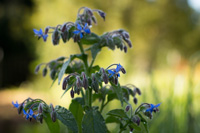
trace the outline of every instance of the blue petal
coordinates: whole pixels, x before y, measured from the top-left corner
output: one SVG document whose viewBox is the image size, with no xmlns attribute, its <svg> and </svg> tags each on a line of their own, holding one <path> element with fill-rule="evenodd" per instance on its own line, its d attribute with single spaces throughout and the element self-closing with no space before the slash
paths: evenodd
<svg viewBox="0 0 200 133">
<path fill-rule="evenodd" d="M 116 70 L 116 72 L 119 72 L 121 70 L 122 66 L 119 64 L 118 63 Z"/>
<path fill-rule="evenodd" d="M 44 41 L 46 41 L 48 36 L 47 34 L 42 36 Z"/>
<path fill-rule="evenodd" d="M 36 115 L 33 115 L 33 117 L 36 121 Z"/>
<path fill-rule="evenodd" d="M 34 29 L 33 30 L 36 35 L 40 32 L 38 30 Z"/>
<path fill-rule="evenodd" d="M 91 33 L 89 27 L 88 29 L 84 29 L 85 32 L 89 34 Z"/>
<path fill-rule="evenodd" d="M 85 30 L 88 24 L 86 22 L 84 28 Z"/>
<path fill-rule="evenodd" d="M 27 115 L 26 111 L 23 109 L 24 116 L 25 115 Z"/>
<path fill-rule="evenodd" d="M 114 71 L 110 70 L 108 70 L 108 73 L 112 75 L 108 76 L 111 78 L 115 73 Z"/>
<path fill-rule="evenodd" d="M 82 29 L 83 28 L 79 25 L 81 24 L 77 24 L 77 29 L 81 31 Z"/>
<path fill-rule="evenodd" d="M 83 34 L 81 32 L 80 34 L 80 38 L 83 38 Z"/>
<path fill-rule="evenodd" d="M 18 102 L 16 100 L 16 103 L 15 103 L 12 101 L 13 106 L 16 108 L 20 107 L 19 106 Z"/>
<path fill-rule="evenodd" d="M 29 115 L 27 113 L 26 118 L 27 121 L 29 119 Z"/>
<path fill-rule="evenodd" d="M 39 31 L 40 36 L 41 35 L 43 34 L 42 29 L 39 30 Z"/>
<path fill-rule="evenodd" d="M 31 108 L 29 111 L 29 115 L 32 116 L 34 112 L 33 111 Z"/>
<path fill-rule="evenodd" d="M 72 32 L 75 34 L 79 34 L 81 32 L 78 30 Z"/>
<path fill-rule="evenodd" d="M 157 107 L 156 108 L 160 106 L 161 103 L 158 104 L 153 107 Z"/>
</svg>

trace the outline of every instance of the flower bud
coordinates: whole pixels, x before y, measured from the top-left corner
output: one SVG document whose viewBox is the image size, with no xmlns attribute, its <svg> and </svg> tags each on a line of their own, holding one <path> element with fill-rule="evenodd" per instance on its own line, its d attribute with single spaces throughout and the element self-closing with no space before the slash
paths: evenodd
<svg viewBox="0 0 200 133">
<path fill-rule="evenodd" d="M 130 105 L 127 105 L 125 110 L 127 111 L 125 112 L 128 112 L 130 108 Z"/>
<path fill-rule="evenodd" d="M 137 88 L 135 89 L 139 96 L 140 94 L 141 96 L 141 92 L 139 88 Z"/>
<path fill-rule="evenodd" d="M 131 49 L 132 45 L 132 44 L 130 40 L 129 39 L 125 39 L 126 42 Z"/>
<path fill-rule="evenodd" d="M 141 121 L 139 117 L 136 115 L 134 115 L 132 119 L 132 121 L 138 125 L 139 126 L 140 125 L 140 121 Z"/>
<path fill-rule="evenodd" d="M 35 70 L 35 74 L 37 74 L 40 69 L 41 64 L 40 64 L 36 66 Z"/>
<path fill-rule="evenodd" d="M 38 113 L 41 114 L 42 114 L 43 110 L 43 104 L 41 102 L 38 107 Z"/>
<path fill-rule="evenodd" d="M 48 25 L 45 29 L 44 35 L 45 33 L 45 35 L 48 34 L 49 28 L 49 27 Z"/>
<path fill-rule="evenodd" d="M 73 89 L 71 89 L 70 94 L 71 94 L 71 98 L 74 98 L 74 93 Z"/>
<path fill-rule="evenodd" d="M 104 83 L 107 84 L 108 82 L 108 77 L 104 69 L 102 68 L 101 67 L 102 76 Z"/>
<path fill-rule="evenodd" d="M 138 101 L 136 97 L 134 97 L 133 101 L 136 105 Z"/>
<path fill-rule="evenodd" d="M 76 85 L 79 89 L 80 88 L 83 86 L 82 83 L 82 82 L 79 76 L 77 76 L 76 79 Z"/>
<path fill-rule="evenodd" d="M 60 34 L 57 28 L 56 28 L 52 35 L 52 39 L 53 45 L 55 45 L 59 44 L 60 36 Z"/>
<path fill-rule="evenodd" d="M 56 70 L 54 68 L 52 71 L 51 69 L 50 76 L 53 81 L 54 80 L 56 75 Z"/>
<path fill-rule="evenodd" d="M 153 118 L 153 116 L 151 112 L 150 111 L 146 112 L 148 111 L 144 112 L 144 115 L 151 119 Z"/>
<path fill-rule="evenodd" d="M 103 11 L 99 10 L 98 9 L 98 13 L 104 20 L 105 22 L 105 17 L 106 15 Z"/>
<path fill-rule="evenodd" d="M 127 46 L 124 46 L 123 48 L 125 53 L 127 53 Z"/>
<path fill-rule="evenodd" d="M 84 72 L 82 72 L 83 82 L 83 86 L 85 90 L 88 89 L 88 81 Z"/>
<path fill-rule="evenodd" d="M 43 122 L 43 115 L 41 115 L 39 114 L 37 119 L 39 120 L 42 125 Z"/>
<path fill-rule="evenodd" d="M 125 67 L 121 67 L 120 69 L 123 74 L 127 73 L 125 72 L 127 71 L 123 68 Z"/>
<path fill-rule="evenodd" d="M 51 114 L 51 117 L 52 121 L 55 122 L 56 120 L 56 113 L 52 104 L 50 104 L 50 108 L 52 109 L 50 116 Z"/>
<path fill-rule="evenodd" d="M 91 9 L 89 8 L 85 8 L 87 13 L 88 13 L 89 16 L 93 16 L 93 13 Z"/>
<path fill-rule="evenodd" d="M 70 76 L 69 74 L 68 76 L 64 78 L 62 86 L 62 89 L 65 90 Z"/>
<path fill-rule="evenodd" d="M 118 77 L 114 77 L 114 81 L 115 85 L 118 85 Z"/>
<path fill-rule="evenodd" d="M 94 23 L 97 24 L 96 18 L 93 16 L 91 18 Z"/>
<path fill-rule="evenodd" d="M 43 72 L 43 77 L 45 77 L 47 73 L 47 71 L 48 71 L 46 67 L 44 68 L 42 74 Z"/>
</svg>

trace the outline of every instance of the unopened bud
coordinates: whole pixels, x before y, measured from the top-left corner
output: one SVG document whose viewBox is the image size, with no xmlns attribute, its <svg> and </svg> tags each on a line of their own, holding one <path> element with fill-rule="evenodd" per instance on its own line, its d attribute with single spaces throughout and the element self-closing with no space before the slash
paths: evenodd
<svg viewBox="0 0 200 133">
<path fill-rule="evenodd" d="M 18 113 L 19 114 L 21 114 L 23 108 L 23 104 L 20 104 L 18 108 L 17 107 Z"/>
<path fill-rule="evenodd" d="M 38 118 L 37 118 L 40 122 L 42 125 L 43 121 L 43 115 L 38 115 Z"/>
<path fill-rule="evenodd" d="M 123 30 L 122 35 L 123 37 L 127 39 L 131 38 L 130 37 L 128 32 L 124 31 Z"/>
<path fill-rule="evenodd" d="M 40 69 L 41 64 L 40 64 L 36 66 L 35 70 L 35 74 L 37 74 Z"/>
<path fill-rule="evenodd" d="M 101 67 L 102 76 L 104 83 L 107 84 L 108 82 L 108 77 L 104 69 L 102 68 Z"/>
<path fill-rule="evenodd" d="M 125 112 L 128 112 L 130 108 L 130 105 L 127 105 L 125 110 L 127 111 Z"/>
<path fill-rule="evenodd" d="M 54 80 L 56 75 L 56 70 L 54 68 L 52 71 L 51 69 L 50 76 L 53 81 Z"/>
<path fill-rule="evenodd" d="M 88 81 L 84 72 L 82 72 L 83 82 L 83 86 L 85 90 L 88 89 Z"/>
<path fill-rule="evenodd" d="M 44 68 L 42 74 L 43 72 L 43 77 L 45 77 L 47 73 L 47 71 L 48 71 L 46 67 Z"/>
<path fill-rule="evenodd" d="M 41 114 L 42 114 L 43 110 L 43 104 L 41 102 L 38 107 L 38 113 Z"/>
<path fill-rule="evenodd" d="M 132 121 L 138 125 L 139 126 L 140 125 L 140 121 L 141 121 L 139 117 L 136 115 L 134 115 L 132 119 Z"/>
<path fill-rule="evenodd" d="M 45 29 L 44 35 L 45 33 L 45 35 L 48 34 L 49 28 L 49 27 L 48 25 Z"/>
<path fill-rule="evenodd" d="M 79 76 L 77 76 L 76 79 L 76 85 L 79 89 L 80 88 L 83 86 L 82 83 L 82 82 Z"/>
<path fill-rule="evenodd" d="M 136 88 L 136 93 L 137 91 L 138 95 L 141 95 L 141 92 L 139 88 Z"/>
<path fill-rule="evenodd" d="M 51 118 L 54 123 L 56 120 L 56 113 L 52 104 L 50 104 L 50 107 L 52 111 L 51 112 Z"/>
<path fill-rule="evenodd" d="M 127 46 L 122 47 L 124 48 L 124 52 L 127 53 Z"/>
<path fill-rule="evenodd" d="M 132 44 L 130 40 L 129 39 L 125 39 L 126 42 L 131 49 L 132 45 Z"/>
<path fill-rule="evenodd" d="M 136 105 L 138 101 L 136 97 L 134 97 L 133 101 Z"/>
<path fill-rule="evenodd" d="M 64 78 L 62 86 L 62 89 L 65 90 L 68 82 L 69 76 L 68 74 L 68 76 Z"/>
<path fill-rule="evenodd" d="M 91 9 L 90 8 L 86 8 L 87 13 L 91 16 L 93 16 L 93 13 Z"/>
<path fill-rule="evenodd" d="M 104 20 L 105 22 L 105 17 L 106 15 L 103 11 L 99 10 L 98 9 L 98 13 Z"/>
<path fill-rule="evenodd" d="M 120 69 L 123 74 L 127 73 L 126 72 L 126 69 L 125 71 L 124 67 L 120 67 L 122 68 Z"/>
<path fill-rule="evenodd" d="M 118 78 L 116 77 L 114 77 L 114 81 L 115 85 L 118 85 Z"/>
<path fill-rule="evenodd" d="M 60 34 L 57 28 L 56 28 L 52 35 L 52 39 L 53 45 L 55 45 L 59 44 L 60 36 Z"/>
<path fill-rule="evenodd" d="M 92 18 L 91 18 L 94 23 L 96 24 L 97 22 L 95 17 L 93 15 Z"/>
<path fill-rule="evenodd" d="M 74 98 L 74 93 L 73 89 L 71 89 L 70 94 L 71 94 L 71 98 Z"/>
</svg>

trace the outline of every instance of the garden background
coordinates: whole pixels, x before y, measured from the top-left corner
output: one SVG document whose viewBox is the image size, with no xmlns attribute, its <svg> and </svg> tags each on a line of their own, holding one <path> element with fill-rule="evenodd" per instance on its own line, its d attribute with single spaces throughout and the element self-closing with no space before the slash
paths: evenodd
<svg viewBox="0 0 200 133">
<path fill-rule="evenodd" d="M 46 124 L 37 123 L 33 120 L 32 122 L 27 121 L 22 117 L 18 115 L 16 109 L 13 109 L 11 102 L 17 100 L 21 103 L 26 97 L 40 98 L 48 103 L 59 104 L 68 108 L 71 101 L 70 93 L 61 98 L 63 92 L 60 85 L 55 84 L 50 88 L 52 82 L 50 77 L 43 78 L 41 73 L 34 75 L 35 66 L 43 62 L 47 62 L 63 55 L 68 56 L 79 51 L 78 46 L 71 40 L 65 44 L 62 42 L 57 46 L 53 46 L 49 37 L 46 43 L 34 37 L 33 28 L 39 29 L 43 29 L 47 26 L 54 26 L 69 21 L 75 21 L 77 12 L 80 7 L 86 6 L 92 9 L 102 9 L 106 14 L 106 22 L 98 17 L 98 24 L 94 26 L 90 29 L 100 35 L 106 31 L 110 31 L 122 28 L 128 31 L 133 44 L 133 49 L 128 49 L 128 53 L 119 52 L 119 50 L 111 51 L 105 47 L 99 55 L 95 64 L 98 64 L 105 68 L 112 63 L 119 63 L 123 65 L 128 74 L 120 76 L 120 84 L 132 83 L 141 89 L 142 94 L 138 99 L 138 105 L 144 102 L 155 103 L 153 104 L 161 103 L 160 111 L 150 122 L 150 132 L 155 133 L 197 133 L 200 129 L 200 64 L 200 9 L 196 10 L 190 6 L 188 0 L 109 0 L 105 1 L 99 0 L 37 0 L 1 0 L 0 3 L 0 99 L 0 132 L 32 133 L 39 132 L 49 132 Z M 106 109 L 114 109 L 120 107 L 120 103 L 114 100 Z M 114 132 L 117 130 L 117 125 L 109 123 L 108 128 Z M 133 105 L 134 110 L 137 107 Z"/>
</svg>

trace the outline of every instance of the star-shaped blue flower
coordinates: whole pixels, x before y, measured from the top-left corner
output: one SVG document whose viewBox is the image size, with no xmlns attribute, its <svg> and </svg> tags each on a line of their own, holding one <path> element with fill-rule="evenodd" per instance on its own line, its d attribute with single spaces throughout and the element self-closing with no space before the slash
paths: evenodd
<svg viewBox="0 0 200 133">
<path fill-rule="evenodd" d="M 108 73 L 112 75 L 108 76 L 111 78 L 114 74 L 117 74 L 117 77 L 120 77 L 119 71 L 121 70 L 122 66 L 119 64 L 117 64 L 117 68 L 113 70 L 109 69 L 108 72 Z"/>
<path fill-rule="evenodd" d="M 84 32 L 88 34 L 92 33 L 90 31 L 90 30 L 87 25 L 89 24 L 85 23 L 85 26 L 82 28 L 80 24 L 77 24 L 77 30 L 76 30 L 72 33 L 76 34 L 80 34 L 80 38 L 83 38 L 83 34 Z"/>
<path fill-rule="evenodd" d="M 48 36 L 47 34 L 43 34 L 43 32 L 41 28 L 39 31 L 35 29 L 33 29 L 34 32 L 37 37 L 38 35 L 38 39 L 40 39 L 42 37 L 44 41 L 46 41 Z"/>
<path fill-rule="evenodd" d="M 12 100 L 12 103 L 16 109 L 17 108 L 19 107 L 18 101 L 17 103 L 17 100 L 15 104 Z"/>
<path fill-rule="evenodd" d="M 29 109 L 29 113 L 27 113 L 23 108 L 23 112 L 26 117 L 27 121 L 30 117 L 30 121 L 33 117 L 35 120 L 37 115 L 35 115 L 32 109 Z"/>
<path fill-rule="evenodd" d="M 156 105 L 150 104 L 150 108 L 146 109 L 146 112 L 150 111 L 152 113 L 153 112 L 155 108 L 159 107 L 161 103 L 160 103 Z"/>
</svg>

